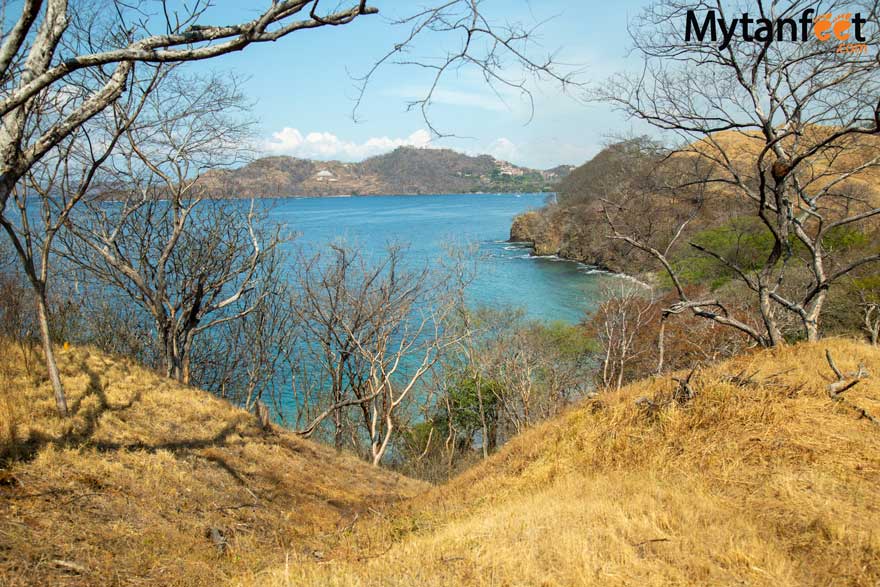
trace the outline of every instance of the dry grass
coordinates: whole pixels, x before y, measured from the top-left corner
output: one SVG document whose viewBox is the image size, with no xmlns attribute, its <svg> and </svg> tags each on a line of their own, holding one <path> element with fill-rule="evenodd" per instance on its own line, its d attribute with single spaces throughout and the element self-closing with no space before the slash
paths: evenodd
<svg viewBox="0 0 880 587">
<path fill-rule="evenodd" d="M 698 397 L 684 408 L 673 404 L 650 414 L 634 403 L 641 396 L 663 401 L 676 385 L 667 377 L 635 383 L 620 392 L 593 400 L 511 442 L 500 453 L 449 483 L 411 501 L 393 516 L 361 523 L 319 563 L 299 554 L 269 576 L 246 574 L 237 580 L 241 584 L 348 586 L 385 585 L 764 585 L 776 587 L 800 585 L 880 585 L 880 429 L 824 393 L 830 377 L 823 350 L 829 347 L 843 371 L 855 370 L 859 362 L 880 375 L 880 350 L 850 340 L 831 340 L 745 356 L 704 370 L 693 378 Z M 880 385 L 875 377 L 847 392 L 851 401 L 880 416 Z"/>
<path fill-rule="evenodd" d="M 80 349 L 62 352 L 59 360 L 74 416 L 67 421 L 56 417 L 48 382 L 34 381 L 19 367 L 18 350 L 7 345 L 0 349 L 0 585 L 219 585 L 232 576 L 280 565 L 289 553 L 309 557 L 333 547 L 342 531 L 355 516 L 423 490 L 421 484 L 368 466 L 354 459 L 287 434 L 264 434 L 248 414 L 197 390 L 182 387 L 134 364 Z M 227 540 L 220 548 L 205 533 L 215 527 Z"/>
<path fill-rule="evenodd" d="M 699 395 L 685 407 L 671 404 L 650 413 L 634 402 L 644 396 L 662 404 L 676 385 L 667 377 L 644 381 L 586 403 L 512 441 L 495 456 L 443 486 L 430 489 L 285 434 L 264 435 L 250 416 L 201 392 L 176 385 L 130 363 L 77 349 L 61 354 L 62 368 L 77 416 L 66 422 L 55 417 L 48 385 L 10 367 L 16 357 L 6 348 L 0 380 L 0 438 L 17 453 L 0 472 L 0 585 L 102 585 L 125 584 L 173 585 L 260 584 L 276 586 L 459 585 L 824 585 L 880 585 L 880 429 L 824 393 L 830 374 L 823 353 L 829 347 L 842 371 L 854 371 L 859 363 L 880 375 L 880 350 L 850 340 L 832 340 L 744 356 L 699 372 L 692 383 Z M 869 379 L 846 393 L 853 403 L 880 415 L 880 379 Z M 204 534 L 208 528 L 220 528 L 229 544 L 223 553 Z"/>
<path fill-rule="evenodd" d="M 839 192 L 848 186 L 873 206 L 880 202 L 880 166 L 872 165 L 859 169 L 880 156 L 880 139 L 872 135 L 852 135 L 835 143 L 834 148 L 825 149 L 799 166 L 800 181 L 804 184 L 809 183 L 811 190 L 818 190 L 839 181 L 834 191 Z M 760 153 L 766 144 L 763 135 L 758 132 L 723 131 L 714 134 L 711 140 L 703 139 L 691 145 L 694 151 L 705 153 L 711 159 L 724 160 L 725 154 L 746 178 L 755 172 L 753 168 Z M 834 127 L 812 126 L 799 139 L 801 143 L 798 149 L 802 152 L 826 139 Z M 843 173 L 852 173 L 847 179 L 840 181 L 838 176 Z M 782 142 L 787 149 L 792 150 L 791 139 Z M 723 195 L 729 188 L 714 188 Z"/>
</svg>

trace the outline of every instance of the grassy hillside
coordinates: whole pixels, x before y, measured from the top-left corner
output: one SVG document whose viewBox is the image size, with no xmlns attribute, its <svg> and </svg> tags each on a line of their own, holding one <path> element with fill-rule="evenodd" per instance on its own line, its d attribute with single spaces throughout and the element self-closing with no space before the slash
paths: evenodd
<svg viewBox="0 0 880 587">
<path fill-rule="evenodd" d="M 317 558 L 355 517 L 421 490 L 421 484 L 369 466 L 357 460 L 286 433 L 262 432 L 251 415 L 203 392 L 184 387 L 124 360 L 112 359 L 80 348 L 61 352 L 60 364 L 75 416 L 67 422 L 56 418 L 48 382 L 28 376 L 19 350 L 6 345 L 0 349 L 0 585 L 219 585 L 232 576 L 281 564 L 289 553 Z"/>
<path fill-rule="evenodd" d="M 55 419 L 47 383 L 29 379 L 14 349 L 4 348 L 0 384 L 0 443 L 7 463 L 0 471 L 0 585 L 107 585 L 115 584 L 320 586 L 415 585 L 767 585 L 878 585 L 880 574 L 880 428 L 825 392 L 832 375 L 824 356 L 828 348 L 842 371 L 880 372 L 880 349 L 852 341 L 834 339 L 756 353 L 698 370 L 691 382 L 696 398 L 680 404 L 671 399 L 677 385 L 670 376 L 648 380 L 593 398 L 508 443 L 499 453 L 445 485 L 432 488 L 367 466 L 286 434 L 261 432 L 249 415 L 196 390 L 181 387 L 132 364 L 80 349 L 63 351 L 61 361 L 76 415 L 69 423 Z M 845 393 L 850 403 L 880 416 L 880 382 L 869 378 Z M 223 533 L 220 545 L 210 535 L 212 527 Z"/>
<path fill-rule="evenodd" d="M 880 349 L 845 340 L 754 353 L 698 372 L 691 383 L 697 397 L 683 406 L 668 401 L 677 384 L 667 377 L 640 382 L 614 394 L 600 396 L 511 442 L 497 455 L 451 482 L 411 501 L 397 516 L 360 526 L 318 565 L 304 556 L 295 557 L 271 576 L 245 575 L 239 584 L 297 585 L 763 585 L 776 587 L 802 585 L 878 585 L 880 572 L 880 429 L 844 404 L 830 400 L 825 390 L 831 372 L 823 355 L 828 347 L 843 371 L 855 370 L 860 362 L 873 372 L 880 372 Z M 870 378 L 846 393 L 851 402 L 880 415 L 880 384 Z"/>
</svg>

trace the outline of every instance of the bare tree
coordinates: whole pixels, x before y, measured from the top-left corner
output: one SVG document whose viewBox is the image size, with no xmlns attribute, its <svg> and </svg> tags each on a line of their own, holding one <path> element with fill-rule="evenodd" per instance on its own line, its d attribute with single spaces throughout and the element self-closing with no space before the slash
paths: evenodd
<svg viewBox="0 0 880 587">
<path fill-rule="evenodd" d="M 762 323 L 760 331 L 728 315 L 718 300 L 692 300 L 682 295 L 676 311 L 688 309 L 704 317 L 738 329 L 763 346 L 784 343 L 778 315 L 789 312 L 800 320 L 805 337 L 814 341 L 819 335 L 820 318 L 830 285 L 855 269 L 880 260 L 877 250 L 854 258 L 837 258 L 827 243 L 835 231 L 850 230 L 880 213 L 874 197 L 853 191 L 866 171 L 880 166 L 880 98 L 880 61 L 867 53 L 837 52 L 834 44 L 813 37 L 797 40 L 786 38 L 802 19 L 827 13 L 859 13 L 869 22 L 877 18 L 876 2 L 779 3 L 759 1 L 755 3 L 685 1 L 657 3 L 647 8 L 631 29 L 636 50 L 645 60 L 641 73 L 615 75 L 596 96 L 621 107 L 626 112 L 684 140 L 679 156 L 704 161 L 710 172 L 681 183 L 681 190 L 699 185 L 709 192 L 731 194 L 745 202 L 770 236 L 772 245 L 757 268 L 744 267 L 714 250 L 691 241 L 690 246 L 728 268 L 753 293 Z M 684 41 L 689 10 L 696 19 L 709 16 L 730 22 L 748 10 L 753 19 L 765 19 L 772 32 L 764 39 L 734 34 L 728 44 L 711 39 Z M 674 269 L 658 247 L 650 247 L 631 234 L 616 233 L 615 238 L 623 238 L 658 259 L 675 283 Z M 863 27 L 868 47 L 877 44 L 879 31 Z M 800 272 L 809 276 L 802 283 L 791 275 Z"/>
<path fill-rule="evenodd" d="M 383 312 L 382 320 L 377 322 L 371 337 L 364 340 L 356 339 L 358 352 L 364 359 L 368 367 L 363 395 L 362 412 L 368 433 L 370 454 L 373 465 L 379 465 L 388 450 L 393 436 L 400 427 L 397 422 L 405 415 L 406 403 L 415 392 L 416 387 L 443 353 L 454 342 L 443 333 L 443 323 L 449 308 L 442 302 L 439 306 L 418 308 L 414 306 L 418 298 L 413 297 L 411 302 L 401 297 L 391 300 L 390 312 Z M 411 287 L 409 291 L 416 294 L 415 288 Z"/>
<path fill-rule="evenodd" d="M 872 345 L 877 345 L 880 341 L 880 305 L 875 301 L 867 301 L 862 304 L 863 314 L 863 327 Z"/>
<path fill-rule="evenodd" d="M 128 91 L 132 102 L 143 95 L 134 75 L 135 62 L 161 63 L 203 59 L 243 48 L 250 43 L 272 41 L 299 29 L 347 23 L 359 15 L 377 12 L 362 3 L 321 17 L 316 14 L 317 2 L 273 2 L 261 16 L 251 22 L 219 26 L 202 26 L 197 23 L 211 4 L 200 0 L 181 12 L 166 10 L 162 34 L 152 34 L 148 24 L 156 21 L 148 17 L 142 6 L 113 1 L 112 11 L 87 2 L 70 3 L 66 0 L 27 0 L 21 3 L 21 13 L 10 21 L 3 20 L 0 41 L 0 219 L 12 240 L 37 300 L 36 306 L 47 367 L 59 413 L 67 415 L 66 401 L 49 336 L 49 318 L 45 302 L 52 242 L 68 215 L 88 189 L 93 176 L 110 154 L 118 137 L 102 137 L 98 144 L 92 143 L 82 125 L 109 108 Z M 29 201 L 43 197 L 40 233 L 27 221 Z M 21 220 L 13 224 L 8 207 L 9 198 L 15 199 Z M 294 15 L 306 9 L 313 4 L 309 20 L 293 20 Z M 68 184 L 60 207 L 55 192 L 62 181 Z M 71 168 L 72 151 L 79 152 L 76 174 Z M 47 156 L 50 160 L 40 170 L 34 167 Z"/>
<path fill-rule="evenodd" d="M 269 2 L 249 21 L 205 25 L 204 20 L 212 17 L 210 0 L 201 0 L 179 5 L 164 0 L 151 4 L 144 1 L 100 3 L 87 0 L 24 0 L 8 22 L 5 2 L 0 31 L 0 216 L 9 219 L 8 203 L 16 188 L 19 194 L 30 187 L 16 186 L 21 182 L 33 186 L 33 167 L 46 157 L 65 161 L 69 142 L 83 139 L 80 128 L 132 92 L 141 97 L 138 71 L 147 68 L 146 78 L 157 65 L 209 59 L 258 43 L 273 42 L 295 32 L 324 27 L 345 25 L 364 15 L 376 14 L 378 9 L 361 0 L 335 4 L 332 9 L 319 5 L 321 0 L 281 0 Z M 510 53 L 524 70 L 558 77 L 549 63 L 540 68 L 523 52 L 529 37 L 495 31 L 484 19 L 476 2 L 452 0 L 434 9 L 420 12 L 403 21 L 415 25 L 404 42 L 396 44 L 390 55 L 404 50 L 426 30 L 460 36 L 465 44 L 454 60 L 474 64 L 497 80 L 507 79 L 499 67 L 498 52 Z M 44 340 L 47 365 L 60 413 L 66 413 L 66 402 L 50 344 Z M 501 43 L 486 56 L 474 56 L 481 44 L 472 42 L 477 37 L 494 38 Z M 26 270 L 36 290 L 44 289 L 49 277 L 41 278 L 38 270 Z M 470 23 L 446 20 L 450 14 L 471 14 Z M 96 170 L 110 153 L 94 156 Z M 372 69 L 365 80 L 388 59 L 384 59 Z M 43 316 L 39 322 L 48 323 L 48 317 Z M 77 202 L 69 199 L 72 209 Z"/>
<path fill-rule="evenodd" d="M 146 97 L 163 75 L 157 71 L 136 91 L 130 92 L 125 103 L 118 103 L 103 119 L 91 124 L 81 126 L 54 149 L 51 155 L 33 164 L 13 187 L 9 196 L 16 207 L 0 209 L 0 224 L 8 235 L 31 289 L 46 364 L 58 411 L 63 415 L 67 415 L 67 404 L 52 346 L 48 300 L 48 290 L 55 239 L 70 221 L 71 213 L 86 196 L 101 167 L 111 155 L 119 139 L 129 130 L 132 123 L 144 106 Z M 42 116 L 34 118 L 35 131 L 40 131 L 42 118 L 61 117 L 71 101 L 63 97 L 55 97 L 35 106 Z"/>
<path fill-rule="evenodd" d="M 234 116 L 243 104 L 236 87 L 212 77 L 205 80 L 181 76 L 170 78 L 148 95 L 147 110 L 125 134 L 125 149 L 113 158 L 110 176 L 99 197 L 90 198 L 81 214 L 71 215 L 67 227 L 74 238 L 68 239 L 65 257 L 108 286 L 120 288 L 134 302 L 149 313 L 154 322 L 166 375 L 189 384 L 193 346 L 197 336 L 210 328 L 244 317 L 257 307 L 263 295 L 263 284 L 273 266 L 280 235 L 266 232 L 262 213 L 253 203 L 206 201 L 198 182 L 202 172 L 236 161 L 249 126 Z M 256 296 L 245 295 L 254 289 L 262 293 Z"/>
<path fill-rule="evenodd" d="M 646 326 L 657 311 L 653 298 L 653 292 L 632 283 L 619 282 L 610 287 L 605 288 L 603 298 L 607 301 L 601 305 L 598 312 L 600 327 L 598 334 L 598 341 L 601 347 L 601 375 L 600 380 L 603 387 L 610 389 L 620 389 L 630 362 L 636 360 L 645 349 L 634 344 L 637 339 L 645 335 Z"/>
<path fill-rule="evenodd" d="M 240 318 L 222 323 L 213 329 L 210 336 L 195 349 L 193 381 L 201 388 L 240 405 L 252 412 L 260 401 L 271 405 L 277 414 L 283 414 L 286 407 L 283 402 L 285 385 L 283 374 L 301 346 L 296 336 L 300 334 L 291 305 L 292 295 L 282 269 L 284 256 L 277 255 L 272 258 L 273 264 L 265 267 L 260 290 L 247 291 L 241 305 L 245 307 L 253 306 L 253 310 Z"/>
<path fill-rule="evenodd" d="M 858 302 L 858 306 L 861 311 L 862 324 L 861 327 L 871 344 L 876 345 L 880 344 L 880 293 L 876 288 L 866 287 L 857 287 Z"/>
<path fill-rule="evenodd" d="M 411 400 L 425 401 L 427 397 L 415 398 L 421 381 L 447 348 L 457 339 L 443 327 L 452 306 L 454 283 L 445 272 L 430 270 L 407 257 L 405 247 L 391 244 L 380 258 L 371 260 L 354 248 L 343 244 L 331 244 L 328 254 L 302 252 L 294 269 L 297 295 L 294 308 L 305 334 L 300 339 L 300 362 L 294 377 L 294 401 L 301 411 L 298 433 L 310 437 L 329 418 L 337 447 L 343 444 L 347 432 L 356 448 L 365 442 L 367 455 L 375 466 L 381 463 L 403 422 L 417 413 L 408 406 Z"/>
<path fill-rule="evenodd" d="M 365 366 L 360 355 L 356 353 L 356 338 L 371 327 L 369 309 L 361 300 L 368 298 L 380 280 L 386 264 L 397 265 L 400 251 L 392 249 L 383 261 L 371 267 L 355 248 L 344 244 L 332 244 L 327 253 L 299 250 L 292 268 L 295 296 L 292 301 L 292 310 L 303 333 L 298 351 L 290 363 L 292 373 L 291 386 L 297 410 L 296 427 L 305 437 L 314 434 L 328 417 L 332 420 L 334 445 L 344 446 L 346 432 L 350 427 L 347 419 L 348 407 L 361 405 Z"/>
</svg>

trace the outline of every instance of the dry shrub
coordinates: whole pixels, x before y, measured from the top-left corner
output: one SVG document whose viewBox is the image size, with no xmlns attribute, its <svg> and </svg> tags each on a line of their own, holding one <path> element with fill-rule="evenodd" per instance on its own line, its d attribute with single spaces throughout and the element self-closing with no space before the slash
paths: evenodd
<svg viewBox="0 0 880 587">
<path fill-rule="evenodd" d="M 587 333 L 598 342 L 599 367 L 596 372 L 596 384 L 602 388 L 618 388 L 622 385 L 664 372 L 687 368 L 699 363 L 708 363 L 732 357 L 746 348 L 750 343 L 742 333 L 688 312 L 664 315 L 665 310 L 672 307 L 679 301 L 674 292 L 667 292 L 657 297 L 648 288 L 626 281 L 618 281 L 607 286 L 603 296 L 605 300 L 586 322 Z M 686 293 L 694 299 L 708 296 L 707 292 L 694 288 L 688 288 Z M 730 310 L 738 315 L 747 314 L 739 304 L 730 304 Z"/>
</svg>

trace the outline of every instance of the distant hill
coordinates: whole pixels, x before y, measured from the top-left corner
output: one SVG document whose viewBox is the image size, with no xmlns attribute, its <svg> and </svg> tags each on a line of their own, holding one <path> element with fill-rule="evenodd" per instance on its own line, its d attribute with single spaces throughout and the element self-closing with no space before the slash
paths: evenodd
<svg viewBox="0 0 880 587">
<path fill-rule="evenodd" d="M 266 197 L 339 195 L 418 194 L 496 192 L 530 192 L 553 191 L 557 183 L 569 173 L 573 166 L 562 165 L 549 170 L 523 168 L 487 155 L 471 156 L 447 149 L 426 149 L 410 147 L 401 147 L 389 153 L 354 163 L 309 160 L 286 156 L 263 157 L 237 169 L 210 171 L 203 176 L 201 183 L 214 197 Z"/>
</svg>

